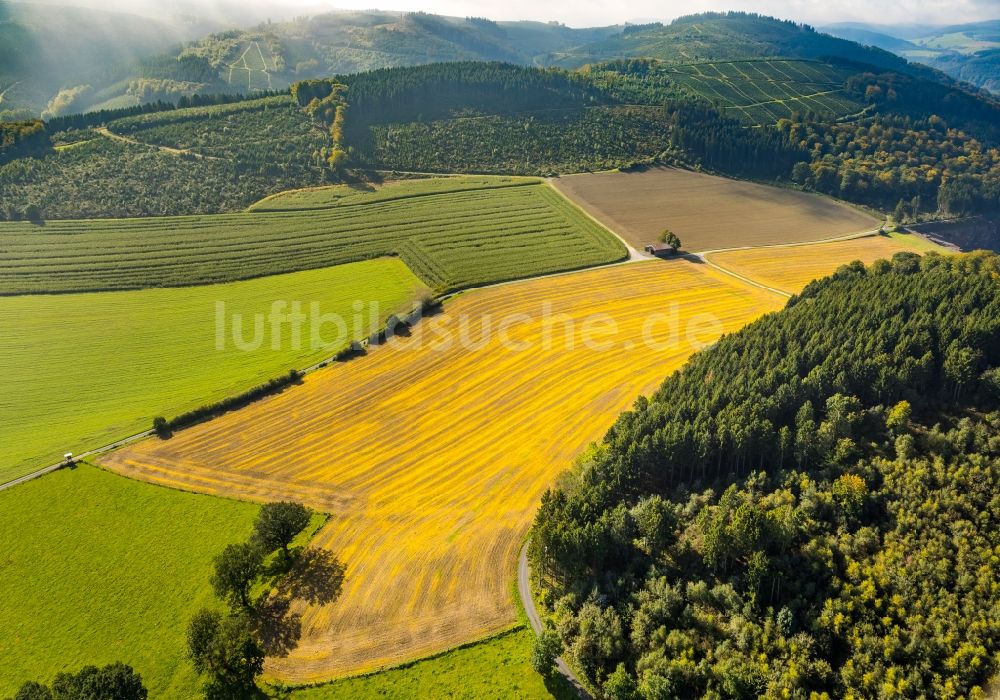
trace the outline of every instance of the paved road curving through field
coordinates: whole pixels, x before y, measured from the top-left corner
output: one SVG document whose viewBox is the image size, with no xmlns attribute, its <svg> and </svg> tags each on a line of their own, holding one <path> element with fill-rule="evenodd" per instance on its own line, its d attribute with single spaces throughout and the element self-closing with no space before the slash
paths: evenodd
<svg viewBox="0 0 1000 700">
<path fill-rule="evenodd" d="M 528 543 L 526 542 L 520 552 L 518 567 L 518 591 L 522 604 L 531 626 L 536 636 L 540 634 L 543 628 L 542 623 L 533 599 L 530 589 L 530 574 L 527 557 L 527 551 Z M 557 657 L 556 662 L 557 669 L 566 679 L 582 700 L 594 700 L 592 696 L 561 657 Z"/>
</svg>

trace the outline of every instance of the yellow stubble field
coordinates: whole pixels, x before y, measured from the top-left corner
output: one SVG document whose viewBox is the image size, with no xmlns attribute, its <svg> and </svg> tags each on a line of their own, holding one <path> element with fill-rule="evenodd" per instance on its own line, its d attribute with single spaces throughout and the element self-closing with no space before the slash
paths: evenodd
<svg viewBox="0 0 1000 700">
<path fill-rule="evenodd" d="M 800 292 L 810 281 L 830 275 L 841 266 L 858 260 L 868 265 L 880 259 L 889 259 L 897 252 L 913 252 L 922 254 L 928 252 L 951 253 L 946 249 L 936 245 L 921 237 L 910 234 L 892 234 L 864 237 L 832 242 L 789 246 L 754 248 L 713 253 L 706 256 L 709 261 L 727 270 L 770 287 L 792 294 Z"/>
<path fill-rule="evenodd" d="M 507 627 L 516 620 L 511 590 L 517 555 L 544 489 L 641 394 L 650 392 L 697 348 L 784 304 L 778 295 L 748 286 L 706 265 L 679 260 L 635 263 L 500 286 L 463 294 L 447 303 L 444 313 L 422 320 L 409 338 L 396 338 L 363 357 L 307 375 L 303 385 L 163 440 L 151 439 L 105 456 L 102 465 L 128 476 L 179 488 L 253 500 L 296 499 L 333 515 L 313 543 L 333 551 L 347 567 L 342 594 L 332 604 L 301 607 L 303 638 L 287 657 L 268 659 L 267 675 L 284 682 L 301 683 L 372 670 L 446 649 Z"/>
</svg>

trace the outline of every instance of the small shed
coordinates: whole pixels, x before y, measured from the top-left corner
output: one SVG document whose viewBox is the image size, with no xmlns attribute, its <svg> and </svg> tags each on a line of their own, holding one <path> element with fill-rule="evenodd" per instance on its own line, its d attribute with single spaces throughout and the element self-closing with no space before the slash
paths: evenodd
<svg viewBox="0 0 1000 700">
<path fill-rule="evenodd" d="M 657 242 L 648 244 L 645 247 L 645 253 L 658 257 L 672 256 L 675 252 L 674 249 L 666 244 Z"/>
</svg>

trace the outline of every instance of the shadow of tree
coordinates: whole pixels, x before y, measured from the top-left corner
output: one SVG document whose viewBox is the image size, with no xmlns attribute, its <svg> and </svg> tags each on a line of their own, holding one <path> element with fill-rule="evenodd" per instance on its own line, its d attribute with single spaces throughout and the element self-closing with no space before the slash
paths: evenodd
<svg viewBox="0 0 1000 700">
<path fill-rule="evenodd" d="M 308 548 L 299 554 L 287 575 L 279 582 L 278 591 L 280 595 L 312 604 L 328 604 L 339 596 L 343 586 L 345 571 L 345 566 L 334 553 L 319 548 Z"/>
<path fill-rule="evenodd" d="M 290 568 L 277 582 L 273 591 L 258 604 L 253 617 L 254 627 L 268 656 L 285 657 L 298 645 L 302 632 L 301 614 L 292 611 L 293 604 L 296 600 L 316 605 L 326 604 L 334 601 L 342 591 L 346 568 L 336 555 L 326 550 L 315 548 L 309 548 L 299 552 L 293 561 Z"/>
<path fill-rule="evenodd" d="M 267 656 L 283 657 L 296 647 L 301 637 L 301 615 L 291 612 L 292 599 L 276 594 L 272 594 L 260 603 L 253 618 L 257 633 Z"/>
</svg>

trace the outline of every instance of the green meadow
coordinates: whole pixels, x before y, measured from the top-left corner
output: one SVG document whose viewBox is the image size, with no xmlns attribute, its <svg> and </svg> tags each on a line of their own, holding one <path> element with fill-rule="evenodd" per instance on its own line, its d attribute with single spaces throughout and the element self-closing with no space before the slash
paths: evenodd
<svg viewBox="0 0 1000 700">
<path fill-rule="evenodd" d="M 102 665 L 120 660 L 133 666 L 142 676 L 152 698 L 183 698 L 196 696 L 197 677 L 185 657 L 187 620 L 198 608 L 217 604 L 209 584 L 213 558 L 228 544 L 247 537 L 258 509 L 255 505 L 206 496 L 185 493 L 137 482 L 82 464 L 0 492 L 0 587 L 4 598 L 0 613 L 0 697 L 10 697 L 25 680 L 49 681 L 59 671 L 75 671 L 87 664 Z"/>
<path fill-rule="evenodd" d="M 0 483 L 58 461 L 67 450 L 78 453 L 148 429 L 154 416 L 169 417 L 241 392 L 293 368 L 301 369 L 332 355 L 353 338 L 365 337 L 390 314 L 408 311 L 426 288 L 398 258 L 381 259 L 227 284 L 117 292 L 0 297 L 0 365 L 5 369 L 0 375 Z M 305 317 L 297 346 L 288 323 L 277 326 L 277 335 L 268 319 L 274 301 L 299 302 Z M 344 318 L 351 338 L 337 338 L 341 329 L 329 321 L 315 329 L 311 312 L 314 301 L 320 314 L 335 314 Z M 256 315 L 261 313 L 260 348 L 243 350 L 254 343 Z M 219 301 L 224 303 L 222 338 L 218 337 Z M 329 348 L 313 348 L 313 330 Z M 238 343 L 233 331 L 237 313 L 240 317 Z M 356 300 L 366 302 L 358 314 Z"/>
<path fill-rule="evenodd" d="M 331 683 L 294 691 L 289 694 L 290 700 L 357 700 L 427 698 L 461 698 L 465 700 L 482 700 L 499 698 L 525 700 L 568 699 L 576 697 L 571 688 L 560 676 L 546 680 L 531 667 L 530 659 L 535 637 L 531 630 L 524 626 L 480 642 L 462 646 L 437 656 L 378 673 L 335 681 Z"/>
</svg>

